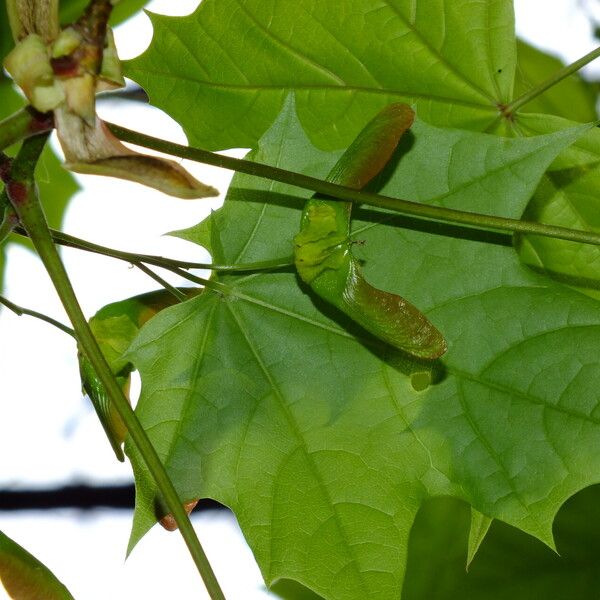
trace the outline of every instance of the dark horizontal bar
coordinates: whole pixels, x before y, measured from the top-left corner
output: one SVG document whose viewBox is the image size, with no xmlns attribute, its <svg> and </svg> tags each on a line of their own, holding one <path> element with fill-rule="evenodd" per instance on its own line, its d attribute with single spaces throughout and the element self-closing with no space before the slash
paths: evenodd
<svg viewBox="0 0 600 600">
<path fill-rule="evenodd" d="M 99 486 L 77 485 L 68 486 L 46 489 L 6 490 L 0 490 L 0 512 L 34 510 L 52 510 L 68 508 L 86 510 L 101 508 L 124 509 L 134 509 L 135 490 L 133 485 Z M 202 499 L 194 511 L 226 508 L 216 501 Z"/>
</svg>

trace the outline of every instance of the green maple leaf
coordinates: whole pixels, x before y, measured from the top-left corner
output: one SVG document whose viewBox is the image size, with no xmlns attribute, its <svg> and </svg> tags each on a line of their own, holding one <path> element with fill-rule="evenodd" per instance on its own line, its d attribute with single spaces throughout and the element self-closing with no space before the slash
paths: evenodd
<svg viewBox="0 0 600 600">
<path fill-rule="evenodd" d="M 152 102 L 181 123 L 191 143 L 204 148 L 253 147 L 278 113 L 287 94 L 294 90 L 300 119 L 311 140 L 319 147 L 333 149 L 347 146 L 371 115 L 388 103 L 401 100 L 415 105 L 421 117 L 432 124 L 498 132 L 509 136 L 536 135 L 557 130 L 550 114 L 582 122 L 596 119 L 595 101 L 597 93 L 576 75 L 566 79 L 507 117 L 503 109 L 513 100 L 554 73 L 563 66 L 556 59 L 515 40 L 512 0 L 477 2 L 458 0 L 452 2 L 347 0 L 331 3 L 310 0 L 269 2 L 261 0 L 204 0 L 193 15 L 177 18 L 152 15 L 154 38 L 146 52 L 126 65 L 127 75 L 144 86 Z M 566 151 L 570 157 L 579 156 L 573 169 L 545 179 L 527 211 L 527 218 L 566 227 L 599 231 L 600 132 L 594 132 L 576 149 Z M 525 261 L 589 293 L 600 296 L 600 249 L 555 240 L 527 237 L 520 250 Z M 533 128 L 531 112 L 548 113 L 539 115 Z"/>
<path fill-rule="evenodd" d="M 360 209 L 353 223 L 368 278 L 379 286 L 402 294 L 424 311 L 446 336 L 450 348 L 443 360 L 426 366 L 386 347 L 317 300 L 292 272 L 218 276 L 202 296 L 159 313 L 141 332 L 126 357 L 140 370 L 143 386 L 137 412 L 184 500 L 209 496 L 232 507 L 269 585 L 280 579 L 294 579 L 327 598 L 395 598 L 401 594 L 410 528 L 421 503 L 431 496 L 448 495 L 466 500 L 488 517 L 511 523 L 552 545 L 552 520 L 560 505 L 577 490 L 599 479 L 600 428 L 595 413 L 600 370 L 594 358 L 599 350 L 600 307 L 592 300 L 521 267 L 507 238 L 433 225 L 421 225 L 425 232 L 404 228 L 415 224 L 385 212 Z M 510 217 L 519 214 L 542 174 L 557 153 L 586 129 L 582 127 L 550 136 L 510 140 L 468 132 L 438 129 L 418 121 L 404 154 L 382 191 L 468 210 L 492 210 Z M 236 175 L 224 206 L 205 223 L 180 235 L 211 246 L 216 262 L 246 262 L 290 254 L 305 195 L 285 186 Z M 287 104 L 252 159 L 323 176 L 337 156 L 314 148 L 304 136 L 291 104 Z M 154 485 L 131 446 L 138 495 L 131 545 L 154 523 L 157 500 Z M 434 384 L 419 392 L 411 384 L 411 374 L 430 370 Z"/>
<path fill-rule="evenodd" d="M 314 144 L 328 149 L 346 147 L 371 115 L 393 100 L 416 104 L 421 118 L 438 125 L 468 127 L 483 130 L 498 117 L 498 105 L 511 99 L 516 61 L 513 7 L 509 0 L 479 3 L 462 1 L 446 3 L 358 0 L 331 3 L 314 0 L 267 2 L 260 0 L 204 0 L 194 14 L 178 19 L 151 14 L 155 33 L 149 50 L 126 65 L 126 74 L 146 88 L 152 103 L 166 111 L 182 125 L 192 143 L 208 148 L 253 147 L 279 112 L 288 93 L 294 90 L 300 119 Z"/>
</svg>

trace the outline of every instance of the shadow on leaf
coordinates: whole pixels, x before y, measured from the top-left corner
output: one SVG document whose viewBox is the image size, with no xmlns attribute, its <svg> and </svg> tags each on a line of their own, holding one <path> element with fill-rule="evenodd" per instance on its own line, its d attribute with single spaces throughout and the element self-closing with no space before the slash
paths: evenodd
<svg viewBox="0 0 600 600">
<path fill-rule="evenodd" d="M 596 598 L 600 583 L 600 570 L 597 563 L 600 550 L 600 485 L 594 485 L 581 491 L 569 499 L 559 511 L 554 523 L 554 530 L 559 556 L 538 540 L 502 522 L 494 521 L 467 573 L 465 568 L 470 517 L 468 504 L 451 498 L 437 498 L 424 503 L 417 516 L 411 532 L 407 573 L 402 599 L 407 600 L 454 600 L 461 597 L 476 600 L 530 600 L 534 598 L 546 598 L 556 600 Z"/>
</svg>

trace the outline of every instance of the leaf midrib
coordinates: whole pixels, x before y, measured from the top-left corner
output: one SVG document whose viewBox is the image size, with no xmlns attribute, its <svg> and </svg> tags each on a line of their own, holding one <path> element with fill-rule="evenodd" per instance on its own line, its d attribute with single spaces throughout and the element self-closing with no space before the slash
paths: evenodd
<svg viewBox="0 0 600 600">
<path fill-rule="evenodd" d="M 234 309 L 231 303 L 227 303 L 226 305 L 240 332 L 262 373 L 275 396 L 289 426 L 303 452 L 306 461 L 311 467 L 315 480 L 319 486 L 336 522 L 336 526 L 345 544 L 347 555 L 355 566 L 355 572 L 361 582 L 363 590 L 368 595 L 369 588 L 365 580 L 363 572 L 360 568 L 360 563 L 353 551 L 353 545 L 349 542 L 343 525 L 336 509 L 336 504 L 332 501 L 327 486 L 323 480 L 319 470 L 306 446 L 306 442 L 293 415 L 284 399 L 283 395 L 252 340 L 241 318 Z M 271 542 L 274 536 L 270 536 Z"/>
<path fill-rule="evenodd" d="M 348 94 L 363 93 L 388 96 L 395 96 L 406 99 L 413 99 L 424 100 L 479 109 L 497 115 L 499 110 L 492 104 L 480 103 L 462 98 L 456 98 L 410 91 L 405 89 L 401 90 L 390 88 L 374 88 L 352 85 L 336 86 L 332 85 L 282 84 L 239 84 L 214 82 L 148 68 L 127 68 L 128 77 L 136 73 L 153 75 L 163 79 L 173 79 L 204 87 L 227 90 L 238 90 L 252 92 L 265 90 L 280 93 L 284 91 L 327 91 Z"/>
</svg>

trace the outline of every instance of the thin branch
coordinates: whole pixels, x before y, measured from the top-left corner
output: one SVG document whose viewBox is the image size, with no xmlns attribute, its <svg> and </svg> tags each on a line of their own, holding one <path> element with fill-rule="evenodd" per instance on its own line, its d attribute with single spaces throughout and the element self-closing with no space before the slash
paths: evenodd
<svg viewBox="0 0 600 600">
<path fill-rule="evenodd" d="M 163 268 L 175 267 L 185 269 L 203 269 L 215 271 L 234 272 L 264 271 L 277 269 L 292 266 L 294 262 L 294 256 L 282 257 L 270 260 L 236 264 L 220 264 L 186 261 L 154 255 L 132 253 L 107 247 L 55 230 L 51 229 L 51 234 L 55 243 L 65 246 L 125 261 L 135 265 L 139 262 Z M 23 228 L 17 226 L 15 233 L 26 236 L 27 234 Z"/>
<path fill-rule="evenodd" d="M 0 512 L 19 512 L 31 510 L 52 510 L 70 508 L 81 510 L 87 510 L 101 508 L 126 509 L 133 509 L 135 505 L 135 488 L 133 484 L 100 485 L 96 486 L 79 484 L 69 485 L 59 485 L 55 487 L 33 488 L 3 489 L 0 495 Z M 214 500 L 206 499 L 201 499 L 195 509 L 193 515 L 210 510 L 216 510 L 223 511 L 228 509 Z"/>
<path fill-rule="evenodd" d="M 600 47 L 597 48 L 574 62 L 566 66 L 558 71 L 553 75 L 543 82 L 535 86 L 519 97 L 503 107 L 501 112 L 505 115 L 509 115 L 513 114 L 520 108 L 549 89 L 557 84 L 564 79 L 577 72 L 584 66 L 588 64 L 600 56 Z"/>
<path fill-rule="evenodd" d="M 204 150 L 173 143 L 128 129 L 111 123 L 107 123 L 112 132 L 123 141 L 131 143 L 190 160 L 284 183 L 312 191 L 330 197 L 358 204 L 365 204 L 385 209 L 405 215 L 438 222 L 464 225 L 474 228 L 495 230 L 544 236 L 592 245 L 600 245 L 600 233 L 597 233 L 538 223 L 451 209 L 439 206 L 418 203 L 357 190 L 338 185 L 316 178 L 247 160 L 224 156 Z"/>
<path fill-rule="evenodd" d="M 17 305 L 0 294 L 0 303 L 19 316 L 25 315 L 30 316 L 50 324 L 76 339 L 75 331 L 69 327 L 49 316 L 39 312 Z"/>
<path fill-rule="evenodd" d="M 134 265 L 140 270 L 150 277 L 162 286 L 166 290 L 176 297 L 179 302 L 185 302 L 188 298 L 182 292 L 173 286 L 164 279 L 141 262 L 135 262 Z"/>
</svg>

